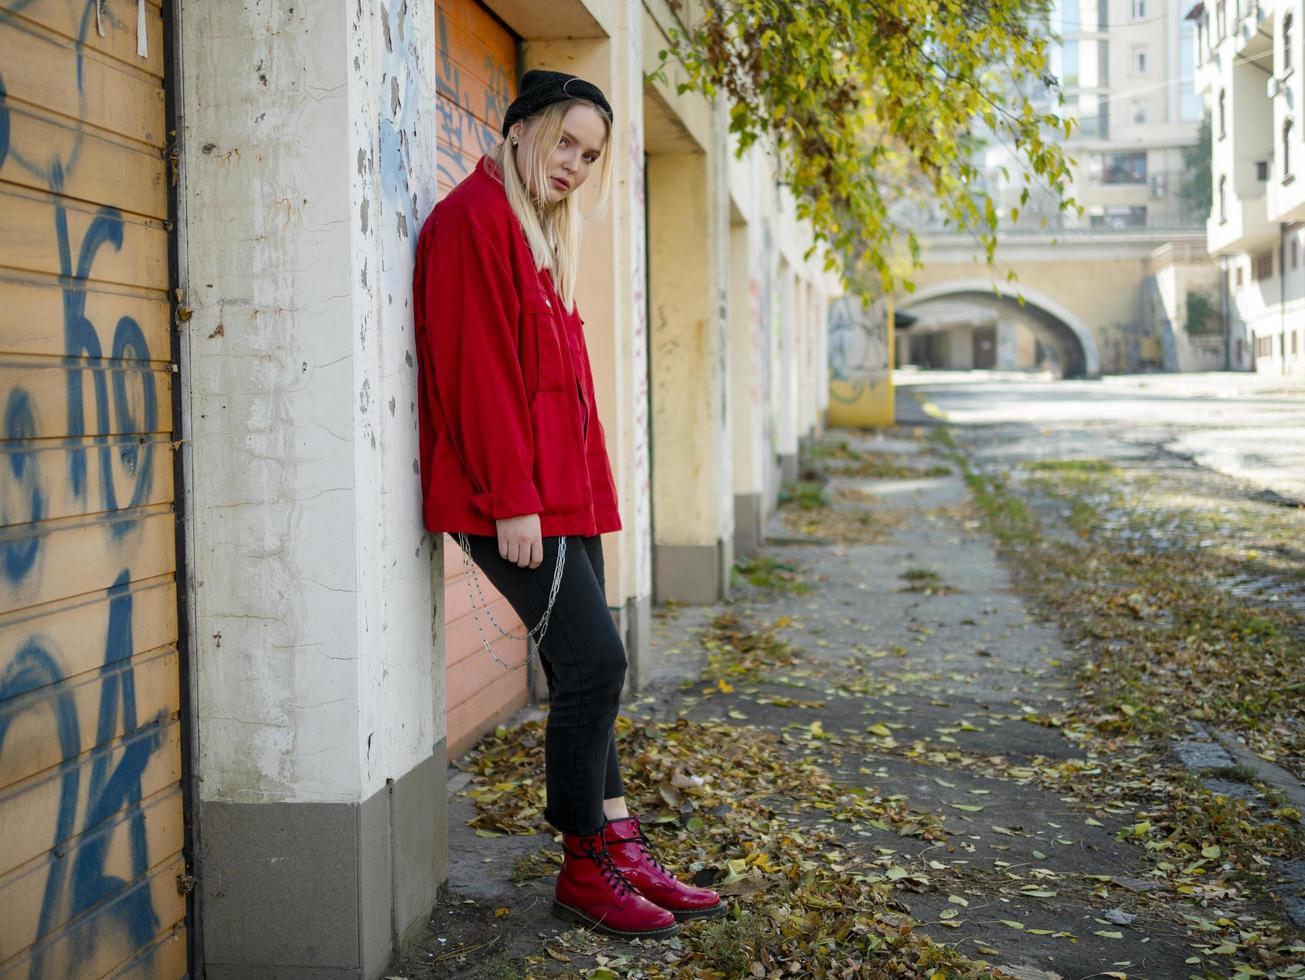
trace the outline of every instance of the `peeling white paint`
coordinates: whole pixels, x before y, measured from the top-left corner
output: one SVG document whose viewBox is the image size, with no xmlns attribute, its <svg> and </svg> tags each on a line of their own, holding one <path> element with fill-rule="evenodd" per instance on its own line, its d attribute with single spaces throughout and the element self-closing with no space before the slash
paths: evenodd
<svg viewBox="0 0 1305 980">
<path fill-rule="evenodd" d="M 433 7 L 367 5 L 233 5 L 181 0 L 184 205 L 182 244 L 193 314 L 187 326 L 194 347 L 184 385 L 193 451 L 187 483 L 193 640 L 196 647 L 198 772 L 203 799 L 252 802 L 361 800 L 428 757 L 442 733 L 442 668 L 434 669 L 430 562 L 421 556 L 420 487 L 409 465 L 418 448 L 415 428 L 392 409 L 416 398 L 409 305 L 383 302 L 408 291 L 419 207 L 433 185 L 434 149 L 416 133 L 433 133 L 434 93 L 420 90 L 433 50 Z"/>
</svg>

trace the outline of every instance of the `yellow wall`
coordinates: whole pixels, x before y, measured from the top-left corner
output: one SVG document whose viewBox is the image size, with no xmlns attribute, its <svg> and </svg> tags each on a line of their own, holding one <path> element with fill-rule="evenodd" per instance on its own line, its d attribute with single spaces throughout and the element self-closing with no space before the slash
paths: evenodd
<svg viewBox="0 0 1305 980">
<path fill-rule="evenodd" d="M 889 327 L 893 314 L 892 298 L 864 310 L 856 297 L 845 297 L 834 302 L 831 313 L 829 402 L 828 415 L 830 425 L 867 428 L 891 426 L 895 419 L 895 395 L 891 366 L 894 362 L 894 333 Z"/>
</svg>

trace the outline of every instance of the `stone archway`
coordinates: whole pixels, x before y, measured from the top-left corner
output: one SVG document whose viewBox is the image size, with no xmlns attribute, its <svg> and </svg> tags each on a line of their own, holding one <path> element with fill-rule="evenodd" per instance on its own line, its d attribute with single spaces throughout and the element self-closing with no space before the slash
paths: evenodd
<svg viewBox="0 0 1305 980">
<path fill-rule="evenodd" d="M 1100 358 L 1096 342 L 1089 327 L 1077 314 L 1046 294 L 1022 284 L 994 281 L 990 279 L 973 278 L 952 280 L 930 285 L 899 300 L 898 308 L 903 311 L 932 300 L 951 298 L 984 301 L 993 305 L 1018 305 L 1024 312 L 1033 314 L 1043 325 L 1066 341 L 1076 356 L 1066 371 L 1066 377 L 1094 378 L 1100 376 Z"/>
</svg>

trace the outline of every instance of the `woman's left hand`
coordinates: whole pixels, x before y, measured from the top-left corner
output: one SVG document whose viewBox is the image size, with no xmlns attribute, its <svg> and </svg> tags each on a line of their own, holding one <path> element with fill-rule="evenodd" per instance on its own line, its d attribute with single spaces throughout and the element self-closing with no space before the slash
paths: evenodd
<svg viewBox="0 0 1305 980">
<path fill-rule="evenodd" d="M 542 562 L 543 554 L 540 518 L 538 513 L 496 520 L 496 526 L 500 557 L 521 567 L 538 568 Z"/>
</svg>

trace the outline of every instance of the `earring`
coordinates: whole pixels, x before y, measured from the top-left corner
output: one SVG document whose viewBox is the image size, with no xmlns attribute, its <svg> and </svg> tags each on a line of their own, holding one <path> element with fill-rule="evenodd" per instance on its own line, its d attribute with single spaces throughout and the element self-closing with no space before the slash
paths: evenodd
<svg viewBox="0 0 1305 980">
<path fill-rule="evenodd" d="M 511 137 L 511 143 L 513 147 L 519 146 L 518 145 L 518 139 L 515 137 Z"/>
</svg>

